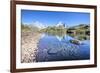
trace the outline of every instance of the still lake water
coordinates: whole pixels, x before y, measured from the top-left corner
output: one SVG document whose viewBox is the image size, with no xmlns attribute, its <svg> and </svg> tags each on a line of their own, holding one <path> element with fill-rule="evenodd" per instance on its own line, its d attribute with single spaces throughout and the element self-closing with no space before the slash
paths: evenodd
<svg viewBox="0 0 100 73">
<path fill-rule="evenodd" d="M 37 62 L 41 62 L 56 61 L 61 61 L 76 60 L 85 60 L 90 59 L 90 40 L 84 40 L 80 42 L 83 44 L 76 45 L 78 44 L 71 43 L 70 40 L 72 40 L 76 39 L 68 35 L 66 35 L 62 37 L 57 36 L 53 35 L 43 34 L 40 39 L 38 45 L 38 50 L 36 54 L 36 60 Z"/>
</svg>

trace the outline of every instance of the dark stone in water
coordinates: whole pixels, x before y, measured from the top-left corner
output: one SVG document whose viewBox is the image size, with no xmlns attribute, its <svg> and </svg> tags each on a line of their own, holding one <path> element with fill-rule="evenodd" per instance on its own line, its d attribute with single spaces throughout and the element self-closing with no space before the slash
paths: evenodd
<svg viewBox="0 0 100 73">
<path fill-rule="evenodd" d="M 51 49 L 48 49 L 47 53 L 50 54 L 56 54 L 60 51 L 61 51 L 60 47 L 59 49 L 53 48 L 49 48 Z"/>
<path fill-rule="evenodd" d="M 81 45 L 83 43 L 81 41 L 77 40 L 70 40 L 70 42 L 77 45 Z"/>
</svg>

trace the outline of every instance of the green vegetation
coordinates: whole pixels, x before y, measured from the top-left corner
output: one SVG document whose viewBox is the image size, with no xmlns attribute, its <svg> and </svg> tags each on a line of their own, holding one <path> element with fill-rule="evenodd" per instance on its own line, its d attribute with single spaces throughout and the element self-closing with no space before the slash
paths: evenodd
<svg viewBox="0 0 100 73">
<path fill-rule="evenodd" d="M 81 24 L 73 27 L 68 28 L 67 33 L 68 34 L 73 37 L 79 40 L 85 40 L 90 39 L 90 26 L 85 24 Z"/>
<path fill-rule="evenodd" d="M 89 35 L 90 31 L 90 26 L 89 25 L 81 24 L 73 27 L 68 28 L 67 34 L 68 33 L 82 34 Z"/>
<path fill-rule="evenodd" d="M 56 35 L 61 37 L 67 34 L 68 35 L 69 35 L 79 40 L 83 40 L 90 39 L 90 26 L 85 24 L 81 24 L 76 26 L 70 27 L 66 27 L 62 25 L 56 26 L 49 26 L 45 28 L 41 28 L 41 29 L 33 25 L 25 25 L 23 24 L 21 25 L 22 31 L 27 32 L 33 31 L 32 32 L 46 33 L 49 35 L 55 35 L 56 37 Z"/>
<path fill-rule="evenodd" d="M 28 25 L 22 24 L 21 27 L 22 32 L 39 32 L 39 28 L 35 26 L 31 25 Z"/>
<path fill-rule="evenodd" d="M 31 30 L 29 26 L 25 25 L 22 24 L 21 27 L 22 31 L 30 31 Z"/>
<path fill-rule="evenodd" d="M 63 34 L 67 34 L 66 33 L 67 30 L 63 27 L 55 27 L 57 26 L 51 27 L 50 26 L 46 28 L 42 30 L 40 30 L 46 33 L 53 34 L 61 34 L 59 33 Z"/>
</svg>

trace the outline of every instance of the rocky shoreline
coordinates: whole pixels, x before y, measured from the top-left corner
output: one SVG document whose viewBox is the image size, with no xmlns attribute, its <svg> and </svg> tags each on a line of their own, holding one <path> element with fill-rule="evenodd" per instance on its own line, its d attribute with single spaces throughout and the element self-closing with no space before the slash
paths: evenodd
<svg viewBox="0 0 100 73">
<path fill-rule="evenodd" d="M 42 33 L 28 32 L 22 32 L 21 39 L 21 63 L 27 63 L 36 62 L 36 53 L 38 48 L 37 47 L 41 34 Z"/>
</svg>

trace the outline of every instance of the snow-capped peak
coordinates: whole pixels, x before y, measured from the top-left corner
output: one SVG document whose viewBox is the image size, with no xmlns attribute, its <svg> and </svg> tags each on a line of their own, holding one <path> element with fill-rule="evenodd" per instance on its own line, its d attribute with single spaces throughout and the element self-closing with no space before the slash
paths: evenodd
<svg viewBox="0 0 100 73">
<path fill-rule="evenodd" d="M 65 28 L 65 24 L 64 23 L 60 21 L 61 22 L 57 22 L 59 23 L 55 25 L 58 27 L 59 26 L 64 26 Z"/>
</svg>

